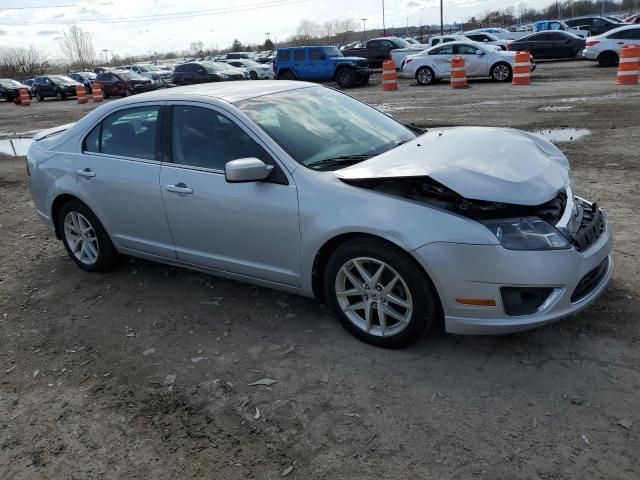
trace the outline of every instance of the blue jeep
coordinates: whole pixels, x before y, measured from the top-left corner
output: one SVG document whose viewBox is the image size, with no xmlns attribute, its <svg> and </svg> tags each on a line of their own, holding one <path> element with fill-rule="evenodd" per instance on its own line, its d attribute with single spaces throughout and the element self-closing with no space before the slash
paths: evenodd
<svg viewBox="0 0 640 480">
<path fill-rule="evenodd" d="M 349 88 L 359 85 L 364 85 L 368 83 L 371 72 L 368 61 L 364 58 L 358 57 L 344 57 L 338 48 L 334 46 L 306 46 L 300 47 L 282 48 L 278 49 L 274 62 L 274 70 L 276 79 L 290 80 L 335 81 L 340 88 Z"/>
</svg>

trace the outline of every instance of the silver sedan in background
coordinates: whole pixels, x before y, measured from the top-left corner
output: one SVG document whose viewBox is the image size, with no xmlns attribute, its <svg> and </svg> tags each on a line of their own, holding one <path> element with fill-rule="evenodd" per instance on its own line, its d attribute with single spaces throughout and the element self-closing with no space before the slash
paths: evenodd
<svg viewBox="0 0 640 480">
<path fill-rule="evenodd" d="M 595 204 L 572 195 L 567 158 L 553 144 L 533 134 L 510 129 L 463 127 L 424 131 L 404 125 L 360 101 L 332 89 L 300 82 L 268 81 L 197 85 L 149 93 L 104 104 L 76 123 L 38 133 L 27 155 L 34 205 L 43 222 L 62 240 L 72 260 L 85 271 L 98 272 L 114 268 L 119 253 L 180 266 L 326 300 L 342 324 L 358 338 L 386 348 L 410 344 L 442 318 L 448 332 L 474 334 L 513 332 L 548 323 L 577 312 L 595 300 L 604 289 L 612 273 L 612 238 L 605 213 Z"/>
</svg>

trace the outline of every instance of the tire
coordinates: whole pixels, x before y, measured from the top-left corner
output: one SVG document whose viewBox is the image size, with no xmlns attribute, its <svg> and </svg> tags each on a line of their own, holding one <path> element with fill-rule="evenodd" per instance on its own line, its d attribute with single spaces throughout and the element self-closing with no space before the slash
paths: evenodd
<svg viewBox="0 0 640 480">
<path fill-rule="evenodd" d="M 36 94 L 35 95 L 37 100 L 41 102 L 45 100 L 45 98 L 40 92 L 36 92 Z"/>
<path fill-rule="evenodd" d="M 82 269 L 89 272 L 104 272 L 112 270 L 117 262 L 118 255 L 107 233 L 101 223 L 89 208 L 83 203 L 77 200 L 71 200 L 62 206 L 57 220 L 59 231 L 62 237 L 65 248 L 73 261 Z M 80 238 L 74 234 L 74 225 L 92 228 Z M 81 250 L 75 254 L 73 248 Z M 93 246 L 93 248 L 86 247 L 85 244 Z"/>
<path fill-rule="evenodd" d="M 125 88 L 125 89 L 122 96 L 124 97 L 128 97 L 132 95 L 131 91 L 127 88 Z"/>
<path fill-rule="evenodd" d="M 294 74 L 290 70 L 286 70 L 278 75 L 278 80 L 296 80 L 296 78 Z"/>
<path fill-rule="evenodd" d="M 65 98 L 64 94 L 61 93 L 63 92 L 57 91 L 55 94 L 57 100 L 59 101 L 63 101 Z"/>
<path fill-rule="evenodd" d="M 257 73 L 254 71 L 250 71 L 249 74 L 251 80 L 257 80 L 258 78 Z"/>
<path fill-rule="evenodd" d="M 418 84 L 423 85 L 432 85 L 435 81 L 435 74 L 433 70 L 429 67 L 420 67 L 416 72 L 415 77 Z"/>
<path fill-rule="evenodd" d="M 381 240 L 365 238 L 348 241 L 336 249 L 328 260 L 324 275 L 324 289 L 327 302 L 345 329 L 362 341 L 385 348 L 400 348 L 419 340 L 433 323 L 437 315 L 439 302 L 435 290 L 429 278 L 407 253 L 394 245 Z M 366 285 L 358 267 L 364 268 L 371 283 Z M 337 294 L 346 291 L 356 292 L 347 296 Z M 393 288 L 389 294 L 385 293 L 385 286 Z M 380 319 L 380 305 L 386 329 Z M 379 282 L 375 280 L 376 272 L 380 275 Z M 353 308 L 354 305 L 363 305 L 363 308 Z M 370 321 L 367 328 L 367 309 Z M 404 317 L 401 322 L 396 316 Z M 398 275 L 397 281 L 391 281 Z M 384 267 L 380 273 L 377 269 Z M 386 314 L 391 311 L 394 316 Z M 401 307 L 400 302 L 406 303 Z M 343 272 L 348 271 L 350 276 Z M 351 278 L 360 284 L 354 283 Z"/>
<path fill-rule="evenodd" d="M 599 66 L 604 67 L 612 67 L 618 65 L 619 61 L 619 57 L 615 52 L 611 51 L 607 51 L 600 54 L 597 59 Z"/>
<path fill-rule="evenodd" d="M 354 87 L 357 83 L 357 79 L 356 74 L 354 70 L 350 68 L 341 68 L 335 75 L 335 80 L 339 88 L 344 89 L 350 88 Z"/>
<path fill-rule="evenodd" d="M 512 80 L 513 73 L 513 69 L 508 63 L 501 62 L 492 66 L 490 73 L 492 79 L 497 82 L 507 82 Z"/>
</svg>

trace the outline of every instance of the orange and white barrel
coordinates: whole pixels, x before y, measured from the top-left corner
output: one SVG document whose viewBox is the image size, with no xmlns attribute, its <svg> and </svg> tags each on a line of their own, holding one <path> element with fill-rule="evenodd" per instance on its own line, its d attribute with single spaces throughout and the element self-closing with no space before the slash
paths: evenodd
<svg viewBox="0 0 640 480">
<path fill-rule="evenodd" d="M 27 89 L 25 88 L 20 88 L 18 89 L 19 97 L 15 100 L 16 105 L 26 106 L 30 106 L 31 104 L 31 100 Z"/>
<path fill-rule="evenodd" d="M 639 83 L 640 69 L 640 44 L 626 45 L 622 47 L 620 53 L 619 66 L 616 79 L 616 84 L 621 85 L 635 85 Z"/>
<path fill-rule="evenodd" d="M 395 63 L 391 60 L 384 60 L 383 64 L 382 83 L 383 91 L 390 91 L 398 89 L 397 77 Z"/>
<path fill-rule="evenodd" d="M 104 97 L 102 91 L 101 86 L 98 82 L 94 82 L 91 84 L 92 88 L 92 98 L 94 103 L 97 103 L 102 101 Z"/>
<path fill-rule="evenodd" d="M 517 51 L 515 55 L 515 59 L 513 67 L 512 80 L 512 85 L 529 85 L 531 82 L 531 56 L 529 51 Z"/>
<path fill-rule="evenodd" d="M 451 60 L 451 69 L 450 86 L 453 88 L 464 88 L 468 87 L 468 84 L 466 74 L 466 67 L 464 58 L 460 56 L 454 56 Z"/>
<path fill-rule="evenodd" d="M 76 93 L 78 101 L 78 104 L 84 104 L 88 103 L 88 100 L 85 87 L 84 85 L 76 85 Z"/>
</svg>

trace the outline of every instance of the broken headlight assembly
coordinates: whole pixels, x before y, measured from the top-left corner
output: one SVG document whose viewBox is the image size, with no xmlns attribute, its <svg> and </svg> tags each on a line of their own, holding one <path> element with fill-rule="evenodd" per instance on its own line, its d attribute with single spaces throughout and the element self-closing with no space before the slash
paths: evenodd
<svg viewBox="0 0 640 480">
<path fill-rule="evenodd" d="M 528 217 L 524 218 L 520 218 L 500 220 L 491 220 L 482 222 L 498 239 L 504 248 L 511 250 L 558 250 L 570 248 L 570 244 L 555 228 L 545 221 L 537 217 Z"/>
</svg>

